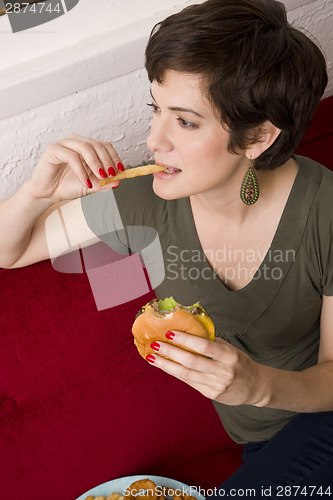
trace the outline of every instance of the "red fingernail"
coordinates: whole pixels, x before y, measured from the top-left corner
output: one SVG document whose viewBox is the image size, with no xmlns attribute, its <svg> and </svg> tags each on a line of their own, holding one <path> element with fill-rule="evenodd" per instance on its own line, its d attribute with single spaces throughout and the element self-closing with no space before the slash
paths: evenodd
<svg viewBox="0 0 333 500">
<path fill-rule="evenodd" d="M 92 183 L 89 178 L 87 179 L 85 180 L 87 181 L 85 181 L 89 189 L 92 189 L 93 187 Z"/>
<path fill-rule="evenodd" d="M 175 335 L 173 332 L 168 331 L 165 335 L 167 339 L 172 340 L 174 339 Z"/>
<path fill-rule="evenodd" d="M 150 345 L 150 346 L 153 350 L 158 351 L 160 350 L 160 344 L 156 342 L 152 342 Z"/>
<path fill-rule="evenodd" d="M 118 162 L 116 166 L 117 166 L 118 171 L 122 172 L 122 171 L 126 170 L 125 169 L 124 165 L 120 162 Z"/>
<path fill-rule="evenodd" d="M 115 189 L 119 187 L 120 185 L 120 184 L 116 186 L 112 186 L 112 189 Z"/>
<path fill-rule="evenodd" d="M 114 168 L 113 167 L 109 167 L 108 169 L 108 173 L 110 177 L 112 177 L 116 175 L 116 172 Z"/>
<path fill-rule="evenodd" d="M 104 179 L 108 176 L 107 175 L 105 171 L 101 168 L 100 167 L 99 172 L 100 176 Z"/>
<path fill-rule="evenodd" d="M 146 356 L 146 359 L 148 362 L 153 364 L 155 361 L 155 357 L 152 355 L 150 354 Z"/>
</svg>

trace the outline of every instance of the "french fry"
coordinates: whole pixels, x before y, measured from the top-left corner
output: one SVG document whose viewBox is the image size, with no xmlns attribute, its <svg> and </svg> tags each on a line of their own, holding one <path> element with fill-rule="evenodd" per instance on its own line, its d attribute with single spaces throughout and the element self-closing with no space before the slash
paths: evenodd
<svg viewBox="0 0 333 500">
<path fill-rule="evenodd" d="M 163 166 L 159 165 L 145 165 L 147 166 L 142 166 L 129 169 L 122 172 L 118 172 L 114 177 L 107 178 L 100 181 L 100 187 L 102 187 L 111 182 L 112 182 L 129 178 L 133 178 L 139 176 L 143 176 L 159 172 L 165 171 L 167 168 Z"/>
<path fill-rule="evenodd" d="M 108 500 L 124 500 L 124 496 L 121 495 L 116 493 L 112 493 L 105 499 Z"/>
</svg>

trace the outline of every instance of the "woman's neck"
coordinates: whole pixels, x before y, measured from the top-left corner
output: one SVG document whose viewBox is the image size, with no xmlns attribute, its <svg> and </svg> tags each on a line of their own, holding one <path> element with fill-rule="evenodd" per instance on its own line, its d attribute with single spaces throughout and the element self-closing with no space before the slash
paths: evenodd
<svg viewBox="0 0 333 500">
<path fill-rule="evenodd" d="M 218 189 L 207 192 L 197 194 L 190 197 L 192 209 L 195 207 L 196 212 L 214 224 L 214 221 L 223 221 L 224 226 L 230 226 L 234 228 L 242 226 L 262 213 L 276 204 L 284 202 L 290 191 L 298 171 L 298 166 L 296 161 L 291 158 L 286 163 L 274 170 L 260 170 L 256 172 L 259 186 L 259 199 L 254 205 L 248 206 L 243 203 L 240 197 L 240 190 L 242 179 L 237 176 L 231 180 L 229 185 Z"/>
</svg>

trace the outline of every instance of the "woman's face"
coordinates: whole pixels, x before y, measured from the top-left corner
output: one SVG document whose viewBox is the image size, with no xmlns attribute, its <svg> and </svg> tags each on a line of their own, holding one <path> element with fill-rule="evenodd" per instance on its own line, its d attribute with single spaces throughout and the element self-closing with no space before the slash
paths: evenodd
<svg viewBox="0 0 333 500">
<path fill-rule="evenodd" d="M 218 196 L 229 191 L 233 183 L 239 192 L 240 182 L 248 165 L 248 159 L 243 155 L 236 155 L 228 152 L 229 132 L 223 128 L 216 112 L 202 92 L 200 87 L 201 81 L 199 76 L 167 70 L 162 85 L 153 80 L 151 90 L 154 115 L 151 128 L 151 133 L 147 141 L 148 148 L 154 153 L 156 163 L 170 167 L 170 173 L 160 173 L 154 174 L 153 189 L 158 196 L 165 199 L 177 199 L 201 193 L 207 195 Z"/>
</svg>

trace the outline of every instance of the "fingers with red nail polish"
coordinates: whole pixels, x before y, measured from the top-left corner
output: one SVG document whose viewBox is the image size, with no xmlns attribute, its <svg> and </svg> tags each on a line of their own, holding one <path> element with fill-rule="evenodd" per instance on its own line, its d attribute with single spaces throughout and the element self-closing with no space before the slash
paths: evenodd
<svg viewBox="0 0 333 500">
<path fill-rule="evenodd" d="M 146 359 L 149 363 L 154 364 L 155 362 L 155 356 L 154 356 L 150 354 L 146 356 Z"/>
<path fill-rule="evenodd" d="M 150 345 L 150 347 L 154 350 L 158 352 L 160 349 L 160 344 L 156 342 L 152 342 Z"/>
<path fill-rule="evenodd" d="M 100 168 L 99 171 L 100 176 L 104 179 L 108 176 L 107 175 L 104 169 Z"/>
<path fill-rule="evenodd" d="M 165 335 L 167 339 L 168 339 L 172 341 L 174 339 L 175 335 L 176 334 L 170 331 L 168 331 Z"/>
<path fill-rule="evenodd" d="M 116 169 L 115 171 L 114 167 L 109 167 L 108 170 L 108 174 L 110 177 L 114 177 L 116 174 Z"/>
<path fill-rule="evenodd" d="M 114 167 L 110 166 L 108 169 L 108 173 L 109 177 L 114 177 L 117 173 L 116 169 Z M 125 168 L 121 162 L 118 162 L 116 165 L 117 170 L 120 172 L 124 171 L 125 169 Z"/>
</svg>

